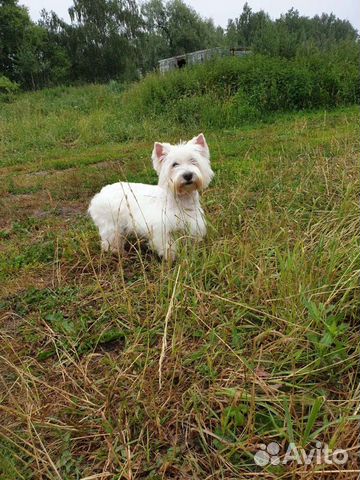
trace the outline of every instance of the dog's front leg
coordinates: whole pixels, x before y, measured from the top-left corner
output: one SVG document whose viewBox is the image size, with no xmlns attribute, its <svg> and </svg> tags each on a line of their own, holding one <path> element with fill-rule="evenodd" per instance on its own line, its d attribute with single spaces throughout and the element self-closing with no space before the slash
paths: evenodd
<svg viewBox="0 0 360 480">
<path fill-rule="evenodd" d="M 105 252 L 109 251 L 113 253 L 118 253 L 123 254 L 124 239 L 119 231 L 117 231 L 115 227 L 110 229 L 106 229 L 100 230 L 101 240 L 101 249 Z"/>
<path fill-rule="evenodd" d="M 158 235 L 154 234 L 151 239 L 151 247 L 157 252 L 159 256 L 171 262 L 175 259 L 176 253 L 175 242 L 172 241 L 171 235 L 163 232 Z"/>
<path fill-rule="evenodd" d="M 197 242 L 199 242 L 205 237 L 207 229 L 206 230 L 206 225 L 204 221 L 203 217 L 198 217 L 195 221 L 190 223 L 188 231 L 193 240 Z"/>
</svg>

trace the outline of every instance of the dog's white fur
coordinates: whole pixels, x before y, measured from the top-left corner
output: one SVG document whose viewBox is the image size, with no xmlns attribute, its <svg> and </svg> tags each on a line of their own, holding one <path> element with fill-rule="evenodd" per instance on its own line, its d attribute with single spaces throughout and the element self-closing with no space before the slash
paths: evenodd
<svg viewBox="0 0 360 480">
<path fill-rule="evenodd" d="M 210 154 L 204 135 L 201 134 L 186 143 L 175 145 L 155 142 L 152 156 L 153 166 L 159 177 L 158 186 L 134 183 L 121 182 L 105 186 L 91 201 L 88 211 L 99 230 L 102 250 L 121 251 L 125 237 L 134 236 L 147 239 L 151 247 L 162 257 L 166 259 L 173 259 L 175 255 L 175 244 L 173 236 L 174 232 L 180 232 L 200 240 L 206 233 L 206 226 L 203 211 L 200 204 L 199 191 L 207 187 L 214 174 L 210 165 Z"/>
</svg>

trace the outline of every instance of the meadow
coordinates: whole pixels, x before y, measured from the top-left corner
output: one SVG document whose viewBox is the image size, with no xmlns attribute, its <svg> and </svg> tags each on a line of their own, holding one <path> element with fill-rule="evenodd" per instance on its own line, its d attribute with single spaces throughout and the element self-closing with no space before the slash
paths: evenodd
<svg viewBox="0 0 360 480">
<path fill-rule="evenodd" d="M 149 101 L 163 102 L 156 94 L 145 95 L 155 84 L 153 78 L 125 90 L 117 84 L 57 88 L 23 94 L 0 107 L 0 242 L 1 283 L 0 316 L 0 477 L 5 480 L 156 479 L 355 479 L 358 475 L 358 366 L 359 344 L 357 319 L 359 315 L 358 107 L 350 105 L 352 97 L 336 106 L 321 103 L 314 111 L 264 112 L 258 108 L 255 115 L 238 118 L 231 94 L 220 103 L 229 107 L 224 127 L 212 121 L 219 113 L 203 118 L 204 112 L 219 107 L 206 90 L 194 109 L 188 90 L 180 100 L 184 115 L 178 115 L 179 98 L 163 104 L 163 111 L 148 112 Z M 97 233 L 86 213 L 90 198 L 105 184 L 121 180 L 157 183 L 150 159 L 153 141 L 177 141 L 190 138 L 204 130 L 209 145 L 216 177 L 202 198 L 209 226 L 207 239 L 196 247 L 185 240 L 175 264 L 163 263 L 144 246 L 130 245 L 124 258 L 100 253 Z M 282 454 L 291 442 L 309 451 L 318 442 L 346 450 L 350 458 L 345 465 L 299 464 L 257 466 L 253 459 L 259 444 L 279 443 Z"/>
</svg>

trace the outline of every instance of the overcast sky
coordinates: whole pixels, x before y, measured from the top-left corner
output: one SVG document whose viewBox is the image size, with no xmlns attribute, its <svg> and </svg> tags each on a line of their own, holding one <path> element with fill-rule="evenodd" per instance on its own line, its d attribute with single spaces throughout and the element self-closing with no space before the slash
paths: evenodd
<svg viewBox="0 0 360 480">
<path fill-rule="evenodd" d="M 342 19 L 348 19 L 354 27 L 360 30 L 360 0 L 354 0 L 264 0 L 247 0 L 254 11 L 262 9 L 269 13 L 271 17 L 276 18 L 288 10 L 293 7 L 299 10 L 300 14 L 308 16 L 313 16 L 322 12 L 329 13 L 333 12 L 337 16 Z M 215 23 L 225 27 L 229 18 L 237 17 L 241 13 L 244 2 L 236 0 L 185 0 L 185 3 L 191 6 L 204 17 L 212 17 Z M 20 0 L 20 4 L 26 5 L 29 9 L 31 17 L 36 21 L 39 17 L 40 11 L 44 8 L 49 11 L 52 10 L 66 20 L 70 20 L 67 11 L 69 7 L 74 3 L 70 0 Z"/>
</svg>

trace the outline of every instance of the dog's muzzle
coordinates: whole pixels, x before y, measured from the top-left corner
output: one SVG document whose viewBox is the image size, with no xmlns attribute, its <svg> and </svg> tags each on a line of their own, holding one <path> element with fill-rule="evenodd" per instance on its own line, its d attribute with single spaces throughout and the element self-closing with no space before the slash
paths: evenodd
<svg viewBox="0 0 360 480">
<path fill-rule="evenodd" d="M 185 182 L 185 185 L 194 183 L 193 182 L 193 178 L 194 176 L 193 172 L 185 172 L 182 176 Z"/>
<path fill-rule="evenodd" d="M 185 172 L 179 177 L 177 183 L 176 181 L 177 187 L 177 193 L 181 195 L 187 194 L 197 190 L 201 190 L 202 186 L 201 176 L 200 178 L 196 173 L 192 172 Z"/>
</svg>

